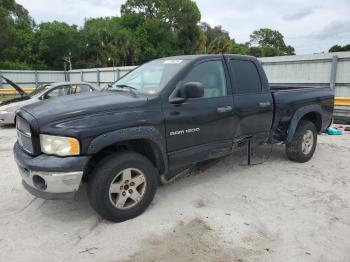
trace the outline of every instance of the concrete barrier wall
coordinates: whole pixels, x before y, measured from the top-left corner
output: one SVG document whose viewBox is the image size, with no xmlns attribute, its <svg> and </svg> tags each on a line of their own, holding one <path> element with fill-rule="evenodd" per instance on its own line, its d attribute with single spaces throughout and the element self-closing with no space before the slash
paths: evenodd
<svg viewBox="0 0 350 262">
<path fill-rule="evenodd" d="M 334 89 L 336 99 L 335 100 L 335 105 L 334 116 L 337 122 L 350 123 L 350 52 L 340 52 L 338 53 L 332 53 L 304 55 L 264 58 L 259 59 L 263 66 L 271 85 L 284 85 L 288 86 L 292 85 L 301 86 L 305 85 L 312 86 L 332 86 Z"/>
<path fill-rule="evenodd" d="M 263 58 L 259 58 L 266 72 L 268 79 L 271 84 L 294 85 L 309 85 L 314 86 L 321 85 L 323 86 L 330 85 L 333 79 L 335 90 L 335 95 L 338 97 L 350 97 L 350 52 L 341 52 L 337 53 L 329 53 L 321 54 L 303 55 Z"/>
</svg>

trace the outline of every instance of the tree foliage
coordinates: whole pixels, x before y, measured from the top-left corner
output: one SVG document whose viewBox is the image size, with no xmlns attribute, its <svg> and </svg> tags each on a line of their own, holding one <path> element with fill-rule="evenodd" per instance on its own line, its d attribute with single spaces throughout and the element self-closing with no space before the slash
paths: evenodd
<svg viewBox="0 0 350 262">
<path fill-rule="evenodd" d="M 33 21 L 29 15 L 27 10 L 13 0 L 0 0 L 0 66 L 5 67 L 12 62 L 21 67 L 27 67 L 27 62 L 30 58 L 32 54 L 31 45 L 33 34 L 32 29 L 34 25 Z"/>
<path fill-rule="evenodd" d="M 329 52 L 339 52 L 350 51 L 350 43 L 349 45 L 339 46 L 341 45 L 336 45 L 332 46 L 329 50 Z"/>
<path fill-rule="evenodd" d="M 260 30 L 256 30 L 250 35 L 250 39 L 249 44 L 253 47 L 252 49 L 253 53 L 257 56 L 273 56 L 290 55 L 294 55 L 295 51 L 293 47 L 285 44 L 283 35 L 277 30 L 272 30 L 268 28 L 261 28 Z"/>
<path fill-rule="evenodd" d="M 63 69 L 63 58 L 70 56 L 74 68 L 82 68 L 140 64 L 158 57 L 187 54 L 220 53 L 228 53 L 245 54 L 259 56 L 270 56 L 294 54 L 294 48 L 285 44 L 283 36 L 280 32 L 265 28 L 253 32 L 248 43 L 236 43 L 229 33 L 220 26 L 211 27 L 208 23 L 201 22 L 201 14 L 194 0 L 128 0 L 121 6 L 121 16 L 87 19 L 81 28 L 58 21 L 41 23 L 36 25 L 26 9 L 12 0 L 0 0 L 0 69 Z"/>
<path fill-rule="evenodd" d="M 45 67 L 53 69 L 57 69 L 62 68 L 63 58 L 73 54 L 78 57 L 79 57 L 81 42 L 80 44 L 81 39 L 77 27 L 74 25 L 72 26 L 65 23 L 55 21 L 51 23 L 43 23 L 39 25 L 36 29 L 34 33 L 34 40 L 33 51 L 35 55 L 32 62 L 42 65 L 42 67 Z"/>
<path fill-rule="evenodd" d="M 222 53 L 229 53 L 231 49 L 232 44 L 231 40 L 223 36 L 218 36 L 220 37 L 216 37 L 213 41 L 210 42 L 209 47 L 208 49 L 209 53 L 215 54 Z"/>
</svg>

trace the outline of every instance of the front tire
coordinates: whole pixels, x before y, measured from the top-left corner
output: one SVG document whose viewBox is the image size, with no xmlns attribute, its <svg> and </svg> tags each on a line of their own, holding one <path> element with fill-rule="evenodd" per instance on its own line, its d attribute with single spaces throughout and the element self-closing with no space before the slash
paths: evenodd
<svg viewBox="0 0 350 262">
<path fill-rule="evenodd" d="M 286 153 L 288 158 L 293 161 L 303 163 L 309 161 L 312 157 L 315 151 L 317 143 L 317 131 L 315 126 L 313 122 L 302 120 L 299 125 L 290 143 L 286 144 Z"/>
<path fill-rule="evenodd" d="M 140 154 L 132 152 L 125 152 L 111 155 L 102 160 L 94 170 L 88 181 L 88 198 L 90 203 L 94 210 L 104 218 L 113 222 L 121 222 L 135 217 L 143 213 L 152 201 L 154 197 L 158 184 L 157 175 L 154 166 L 147 158 Z"/>
</svg>

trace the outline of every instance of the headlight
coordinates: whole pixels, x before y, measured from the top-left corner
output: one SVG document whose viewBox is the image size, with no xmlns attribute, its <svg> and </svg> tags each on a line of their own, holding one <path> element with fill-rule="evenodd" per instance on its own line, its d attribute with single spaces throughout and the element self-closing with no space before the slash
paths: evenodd
<svg viewBox="0 0 350 262">
<path fill-rule="evenodd" d="M 10 106 L 0 106 L 0 111 L 11 111 L 15 108 L 14 107 Z"/>
<path fill-rule="evenodd" d="M 40 139 L 41 151 L 44 153 L 51 155 L 66 156 L 79 155 L 80 151 L 80 145 L 78 140 L 74 138 L 66 137 L 55 136 L 40 134 Z"/>
</svg>

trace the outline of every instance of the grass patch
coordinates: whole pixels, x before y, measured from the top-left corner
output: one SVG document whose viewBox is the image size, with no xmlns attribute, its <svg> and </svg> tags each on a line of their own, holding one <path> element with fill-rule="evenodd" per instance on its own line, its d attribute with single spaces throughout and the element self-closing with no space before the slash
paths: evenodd
<svg viewBox="0 0 350 262">
<path fill-rule="evenodd" d="M 4 97 L 0 97 L 0 102 L 9 100 L 12 98 Z"/>
</svg>

